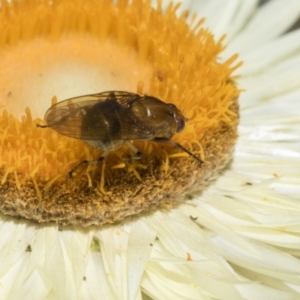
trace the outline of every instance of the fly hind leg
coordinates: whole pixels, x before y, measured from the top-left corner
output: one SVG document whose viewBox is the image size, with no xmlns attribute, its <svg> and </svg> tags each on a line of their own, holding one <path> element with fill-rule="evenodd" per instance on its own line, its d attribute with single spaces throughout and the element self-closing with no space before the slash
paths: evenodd
<svg viewBox="0 0 300 300">
<path fill-rule="evenodd" d="M 85 160 L 81 162 L 68 172 L 68 178 L 71 178 L 74 172 L 79 168 L 83 166 L 93 165 L 102 163 L 108 154 L 110 152 L 106 151 L 108 152 L 105 152 L 96 160 L 91 161 Z"/>
</svg>

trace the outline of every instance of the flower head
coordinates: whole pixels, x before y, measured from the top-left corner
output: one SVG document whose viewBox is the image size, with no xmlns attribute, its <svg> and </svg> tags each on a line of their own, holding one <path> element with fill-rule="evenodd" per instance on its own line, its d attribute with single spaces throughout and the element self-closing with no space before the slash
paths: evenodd
<svg viewBox="0 0 300 300">
<path fill-rule="evenodd" d="M 154 299 L 253 299 L 297 299 L 299 295 L 299 230 L 300 208 L 299 203 L 300 185 L 298 172 L 300 165 L 299 130 L 299 100 L 300 95 L 299 72 L 299 30 L 284 34 L 299 16 L 299 2 L 290 0 L 288 6 L 279 1 L 271 1 L 259 8 L 256 1 L 183 1 L 183 7 L 198 11 L 199 16 L 206 16 L 208 25 L 218 38 L 226 32 L 228 47 L 219 57 L 225 61 L 227 54 L 239 52 L 245 63 L 240 71 L 242 75 L 238 84 L 246 91 L 240 95 L 241 117 L 238 140 L 231 164 L 224 171 L 219 178 L 201 193 L 192 194 L 189 201 L 170 211 L 159 211 L 110 226 L 83 228 L 79 226 L 68 226 L 60 229 L 54 225 L 37 225 L 3 215 L 0 220 L 1 252 L 0 272 L 1 276 L 0 298 L 7 299 L 33 298 L 38 299 L 139 299 L 146 295 Z M 119 7 L 126 7 L 127 1 L 118 1 Z M 75 96 L 65 94 L 65 98 Z M 63 18 L 56 26 L 63 23 Z"/>
</svg>

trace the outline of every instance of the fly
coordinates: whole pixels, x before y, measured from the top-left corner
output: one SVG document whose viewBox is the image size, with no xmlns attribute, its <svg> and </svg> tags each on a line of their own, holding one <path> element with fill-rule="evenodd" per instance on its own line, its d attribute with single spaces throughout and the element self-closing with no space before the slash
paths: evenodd
<svg viewBox="0 0 300 300">
<path fill-rule="evenodd" d="M 133 93 L 122 91 L 109 91 L 105 92 L 72 98 L 56 103 L 48 109 L 45 115 L 46 125 L 37 125 L 38 127 L 45 128 L 49 127 L 61 134 L 69 137 L 82 140 L 93 147 L 103 151 L 103 154 L 96 160 L 91 161 L 85 160 L 78 164 L 67 174 L 72 177 L 73 172 L 83 165 L 88 165 L 101 163 L 111 151 L 113 151 L 125 144 L 133 151 L 135 159 L 140 159 L 144 155 L 130 142 L 135 140 L 161 142 L 169 142 L 195 159 L 201 165 L 203 161 L 184 147 L 171 139 L 175 133 L 181 132 L 185 128 L 185 124 L 188 120 L 174 104 L 164 102 L 152 96 L 146 95 L 140 95 Z"/>
</svg>

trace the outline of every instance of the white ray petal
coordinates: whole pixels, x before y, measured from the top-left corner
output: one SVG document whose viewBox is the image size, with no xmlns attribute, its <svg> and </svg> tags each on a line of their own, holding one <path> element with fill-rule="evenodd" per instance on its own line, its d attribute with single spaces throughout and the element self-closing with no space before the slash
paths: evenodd
<svg viewBox="0 0 300 300">
<path fill-rule="evenodd" d="M 242 274 L 246 273 L 248 278 L 253 281 L 262 283 L 266 286 L 272 287 L 273 288 L 277 290 L 278 292 L 279 299 L 296 299 L 299 297 L 295 294 L 297 293 L 299 289 L 299 285 L 293 284 L 286 282 L 285 282 L 269 277 L 263 275 L 252 271 L 248 269 L 247 270 L 241 267 L 235 265 L 235 269 L 241 274 Z M 275 295 L 270 295 L 270 299 L 277 299 L 276 293 Z M 266 294 L 264 299 L 268 298 L 267 294 Z M 285 291 L 285 293 L 279 292 L 281 291 Z M 286 295 L 285 296 L 284 298 L 282 294 Z M 251 290 L 248 291 L 251 293 Z M 297 292 L 295 293 L 292 292 Z"/>
<path fill-rule="evenodd" d="M 222 298 L 223 295 L 231 299 L 239 299 L 249 294 L 254 291 L 261 291 L 263 296 L 270 295 L 277 295 L 274 299 L 280 299 L 279 295 L 284 299 L 290 299 L 291 295 L 247 280 L 236 273 L 212 246 L 214 243 L 211 234 L 204 234 L 208 239 L 202 245 L 203 234 L 193 223 L 188 214 L 182 215 L 177 210 L 167 215 L 161 214 L 157 220 L 166 222 L 164 227 L 170 227 L 169 231 L 178 236 L 181 242 L 181 249 L 184 249 L 188 255 L 189 260 L 184 257 L 177 257 L 178 251 L 171 247 L 164 239 L 169 239 L 168 235 L 160 235 L 159 241 L 154 244 L 153 262 L 149 263 L 142 283 L 144 288 L 149 291 L 151 296 L 155 298 L 174 299 L 206 299 L 207 292 L 214 297 Z M 246 243 L 228 230 L 223 227 L 223 233 L 227 234 L 233 237 L 235 241 L 240 240 L 237 244 L 243 248 L 248 249 L 247 254 L 253 246 Z M 183 205 L 182 210 L 195 216 L 195 210 Z M 202 227 L 202 219 L 203 215 L 202 212 L 197 220 Z M 218 284 L 218 291 L 214 288 Z M 205 290 L 205 294 L 201 293 Z"/>
<path fill-rule="evenodd" d="M 211 1 L 203 1 L 201 6 L 196 2 L 198 1 L 193 1 L 191 7 L 190 6 L 191 11 L 195 11 L 201 19 L 203 17 L 207 18 L 206 24 L 212 31 L 215 35 L 217 33 L 218 36 L 224 34 L 226 29 L 219 31 L 222 26 L 227 26 L 229 20 L 239 5 L 239 0 L 235 0 L 231 1 L 226 0 L 224 1 L 213 0 Z"/>
<path fill-rule="evenodd" d="M 197 200 L 198 206 L 191 209 L 191 207 L 185 207 L 186 210 L 190 209 L 194 216 L 199 218 L 195 221 L 211 230 L 212 230 L 212 241 L 222 253 L 222 255 L 231 262 L 272 277 L 293 282 L 300 282 L 300 277 L 299 273 L 300 263 L 297 259 L 283 252 L 269 246 L 265 243 L 260 243 L 244 237 L 240 234 L 235 229 L 237 223 L 232 223 L 230 227 L 226 218 L 222 224 L 216 222 L 223 219 L 216 213 L 216 209 L 209 203 L 205 204 L 199 200 Z M 252 199 L 258 201 L 256 197 L 244 198 L 246 202 Z M 259 207 L 252 205 L 252 210 L 259 210 Z M 244 201 L 240 194 L 237 199 Z M 249 203 L 249 209 L 251 209 L 250 202 Z M 299 278 L 295 277 L 298 273 Z M 235 205 L 230 207 L 234 209 Z M 240 211 L 236 211 L 237 215 Z M 229 208 L 230 203 L 227 203 Z M 261 212 L 264 213 L 266 209 Z M 244 214 L 248 212 L 245 210 Z M 278 209 L 278 215 L 280 212 Z"/>
<path fill-rule="evenodd" d="M 128 259 L 127 264 L 128 262 L 128 297 L 125 299 L 136 299 L 136 295 L 140 292 L 140 281 L 145 268 L 147 262 L 150 256 L 152 248 L 156 235 L 155 226 L 151 227 L 147 225 L 146 219 L 140 219 L 131 223 L 128 246 L 128 250 L 127 255 Z"/>
<path fill-rule="evenodd" d="M 47 290 L 40 277 L 37 273 L 36 276 L 27 276 L 27 268 L 29 253 L 24 253 L 23 251 L 23 255 L 8 268 L 5 274 L 1 276 L 1 280 L 0 299 L 42 299 L 39 297 L 43 297 L 47 294 Z M 38 287 L 30 291 L 28 296 L 23 289 L 27 285 L 26 289 L 28 293 L 28 286 L 30 286 L 30 282 L 26 282 L 29 280 L 37 279 L 37 283 L 36 281 L 35 284 L 40 283 Z"/>
<path fill-rule="evenodd" d="M 239 70 L 239 72 L 244 75 L 249 75 L 258 74 L 261 72 L 265 71 L 267 67 L 272 67 L 279 62 L 290 57 L 290 56 L 297 55 L 299 56 L 300 48 L 300 30 L 296 30 L 289 33 L 285 35 L 279 37 L 260 47 L 258 47 L 252 51 L 247 53 L 243 53 L 242 57 L 241 57 L 245 64 Z"/>
<path fill-rule="evenodd" d="M 210 276 L 201 276 L 196 268 L 191 269 L 191 273 L 196 282 L 204 286 L 206 290 L 212 291 L 211 294 L 215 297 L 212 299 L 229 299 L 234 300 L 245 299 L 266 300 L 264 299 L 284 300 L 290 300 L 295 297 L 290 293 L 284 292 L 279 290 L 275 288 L 273 289 L 267 286 L 262 285 L 258 280 L 252 280 L 252 281 L 245 279 L 239 281 L 235 280 L 230 280 L 226 277 L 222 278 L 217 278 L 217 282 L 212 280 L 210 280 Z M 216 284 L 218 288 L 216 290 Z"/>
<path fill-rule="evenodd" d="M 259 0 L 250 0 L 246 1 L 234 0 L 225 0 L 221 1 L 217 0 L 187 0 L 183 1 L 178 0 L 174 1 L 181 3 L 179 10 L 177 12 L 179 16 L 183 11 L 188 9 L 193 13 L 197 13 L 199 19 L 205 17 L 206 21 L 204 26 L 207 27 L 213 32 L 217 40 L 218 39 L 225 34 L 227 35 L 227 39 L 230 40 L 241 30 L 244 25 L 249 19 L 255 10 L 258 4 Z M 163 2 L 163 8 L 166 8 L 169 3 L 173 1 L 168 0 Z"/>
<path fill-rule="evenodd" d="M 170 0 L 165 0 L 167 1 L 162 1 L 162 7 L 165 11 L 166 10 L 169 4 L 172 3 L 180 3 L 180 5 L 176 12 L 177 12 L 177 16 L 179 16 L 183 13 L 181 12 L 188 10 L 190 6 L 193 1 L 194 0 L 178 0 L 174 1 Z M 157 6 L 157 0 L 152 0 L 152 6 L 155 7 Z M 198 1 L 200 2 L 202 0 Z"/>
<path fill-rule="evenodd" d="M 126 253 L 128 245 L 128 234 L 124 225 L 119 227 L 113 227 L 103 228 L 101 231 L 95 232 L 95 237 L 99 239 L 100 247 L 105 270 L 107 274 L 107 278 L 112 291 L 114 292 L 114 297 L 117 299 L 125 299 L 127 291 L 127 260 Z"/>
<path fill-rule="evenodd" d="M 133 300 L 141 297 L 140 282 L 146 264 L 150 256 L 153 244 L 156 236 L 154 227 L 150 228 L 147 224 L 147 219 L 138 220 L 119 227 L 109 227 L 100 231 L 95 233 L 95 236 L 99 238 L 104 269 L 106 270 L 108 281 L 112 291 L 114 291 L 116 299 L 128 299 Z"/>
<path fill-rule="evenodd" d="M 83 279 L 83 283 L 81 287 L 81 299 L 97 300 L 100 299 L 112 300 L 116 299 L 115 294 L 112 290 L 109 284 L 107 277 L 107 272 L 106 272 L 100 252 L 100 249 L 95 249 L 88 254 L 88 260 L 87 267 L 85 275 Z"/>
<path fill-rule="evenodd" d="M 247 90 L 240 95 L 241 116 L 241 122 L 248 122 L 249 119 L 253 124 L 262 122 L 266 123 L 273 122 L 274 119 L 268 117 L 273 113 L 279 115 L 277 121 L 280 122 L 291 120 L 291 118 L 297 118 L 297 113 L 293 108 L 297 109 L 298 105 L 297 100 L 300 94 L 299 83 L 299 78 L 297 78 L 297 73 L 299 74 L 300 71 L 294 68 L 293 70 L 288 70 L 280 75 L 277 71 L 276 76 L 272 76 L 267 73 L 260 76 L 256 76 L 256 80 L 253 78 L 246 78 L 240 81 L 240 85 Z M 264 119 L 250 117 L 250 114 L 254 113 L 257 112 L 261 118 L 264 116 Z M 284 76 L 290 74 L 294 81 L 289 82 L 288 78 Z M 273 96 L 272 103 L 270 103 L 270 100 Z M 290 122 L 288 123 L 292 125 L 294 123 Z M 285 104 L 289 102 L 289 106 Z M 281 110 L 280 114 L 277 113 Z"/>
<path fill-rule="evenodd" d="M 146 290 L 148 295 L 153 299 L 162 299 L 183 300 L 181 299 L 190 300 L 206 300 L 211 299 L 210 297 L 201 295 L 201 293 L 196 285 L 189 283 L 183 284 L 175 278 L 173 273 L 167 271 L 166 269 L 156 265 L 152 266 L 150 263 L 146 271 L 145 275 L 143 278 L 142 287 Z M 186 276 L 187 280 L 190 276 Z"/>
<path fill-rule="evenodd" d="M 227 35 L 227 39 L 229 40 L 240 30 L 243 25 L 249 18 L 255 9 L 257 5 L 258 1 L 256 0 L 245 1 L 235 0 L 223 1 L 214 0 L 210 1 L 202 1 L 200 6 L 197 1 L 193 1 L 190 10 L 197 12 L 199 18 L 206 17 L 205 27 L 208 27 L 213 33 L 217 40 L 218 39 L 225 34 Z"/>
<path fill-rule="evenodd" d="M 300 263 L 297 259 L 281 251 L 278 251 L 273 248 L 266 246 L 266 244 L 260 243 L 248 242 L 246 238 L 243 243 L 247 243 L 252 249 L 251 253 L 247 248 L 242 247 L 233 240 L 229 240 L 227 236 L 221 237 L 220 235 L 216 235 L 213 240 L 217 247 L 229 261 L 233 263 L 262 274 L 280 279 L 284 281 L 291 281 L 300 284 L 300 274 L 299 276 Z"/>
<path fill-rule="evenodd" d="M 241 96 L 244 104 L 244 108 L 241 112 L 241 125 L 239 129 L 240 134 L 254 133 L 254 128 L 263 128 L 272 125 L 282 127 L 277 132 L 287 133 L 292 132 L 298 135 L 299 133 L 299 128 L 300 120 L 298 112 L 300 89 L 298 90 L 292 91 L 273 98 L 270 103 L 269 97 L 252 98 L 252 104 L 248 94 L 252 92 L 252 89 L 248 92 Z M 295 142 L 299 141 L 297 136 L 292 140 Z"/>
<path fill-rule="evenodd" d="M 78 294 L 86 268 L 86 259 L 89 241 L 90 239 L 88 235 L 83 234 L 79 231 L 70 229 L 65 231 L 59 231 L 57 226 L 47 226 L 38 230 L 35 238 L 31 244 L 32 252 L 32 256 L 29 263 L 29 269 L 32 270 L 36 269 L 40 270 L 42 276 L 53 297 L 62 298 L 66 298 L 78 297 Z M 59 266 L 59 272 L 57 272 L 57 266 Z M 47 274 L 53 274 L 50 278 Z"/>
<path fill-rule="evenodd" d="M 286 6 L 286 1 L 280 0 L 274 0 L 268 2 L 259 9 L 243 30 L 230 44 L 230 49 L 242 53 L 246 53 L 254 50 L 258 47 L 267 43 L 274 38 L 285 32 L 298 18 L 300 14 L 300 6 L 298 0 L 290 0 Z"/>
<path fill-rule="evenodd" d="M 249 20 L 257 8 L 259 1 L 260 0 L 251 0 L 249 1 L 239 1 L 239 4 L 236 11 L 235 10 L 234 14 L 230 20 L 229 19 L 230 23 L 227 25 L 225 33 L 227 38 L 226 39 L 226 43 L 231 43 L 231 41 L 238 33 L 242 31 L 245 25 Z"/>
<path fill-rule="evenodd" d="M 32 227 L 27 228 L 27 221 L 22 222 L 15 220 L 11 217 L 2 215 L 0 222 L 0 234 L 1 238 L 0 251 L 0 257 L 5 258 L 1 260 L 0 269 L 0 276 L 3 276 L 11 266 L 21 258 L 24 254 L 28 246 L 32 244 L 34 228 Z"/>
<path fill-rule="evenodd" d="M 35 300 L 46 299 L 48 292 L 49 291 L 47 286 L 46 286 L 42 275 L 41 277 L 41 273 L 35 270 L 30 275 L 26 277 L 23 283 L 23 286 L 19 289 L 19 293 L 18 297 L 12 297 L 8 299 L 11 299 Z M 5 298 L 0 298 L 3 299 Z"/>
</svg>

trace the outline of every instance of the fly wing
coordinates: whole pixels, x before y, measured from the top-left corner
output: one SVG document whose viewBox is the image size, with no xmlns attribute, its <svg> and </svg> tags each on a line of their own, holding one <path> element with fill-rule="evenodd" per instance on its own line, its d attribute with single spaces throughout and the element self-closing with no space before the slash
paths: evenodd
<svg viewBox="0 0 300 300">
<path fill-rule="evenodd" d="M 116 91 L 82 96 L 65 100 L 54 105 L 46 112 L 45 119 L 47 125 L 61 134 L 77 139 L 88 140 L 137 140 L 135 139 L 144 140 L 152 139 L 155 135 L 142 121 L 134 116 L 127 104 L 132 100 L 139 96 L 137 94 L 124 92 L 114 92 Z"/>
</svg>

